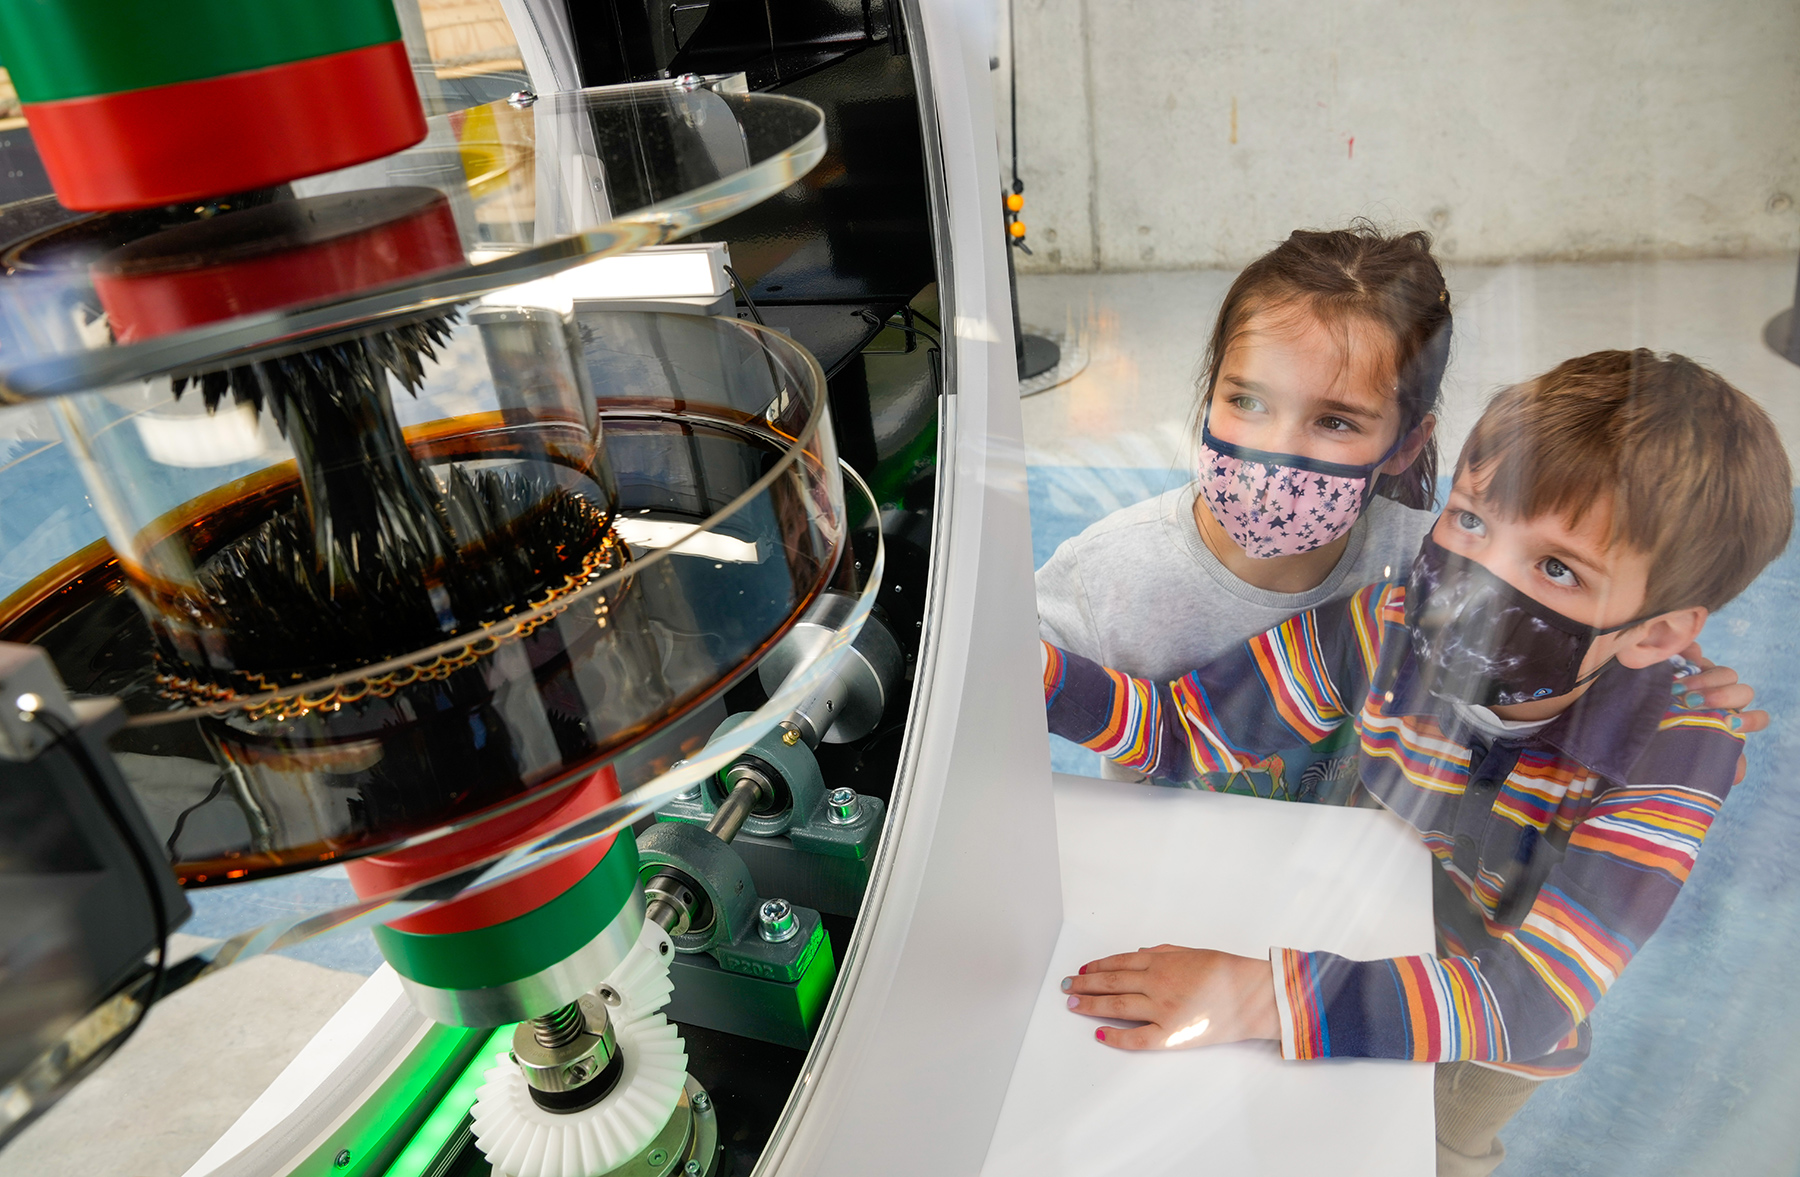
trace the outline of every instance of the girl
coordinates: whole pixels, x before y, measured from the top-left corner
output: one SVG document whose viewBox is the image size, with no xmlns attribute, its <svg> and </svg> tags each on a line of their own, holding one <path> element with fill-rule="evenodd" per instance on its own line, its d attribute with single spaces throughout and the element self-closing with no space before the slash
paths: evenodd
<svg viewBox="0 0 1800 1177">
<path fill-rule="evenodd" d="M 1037 575 L 1041 635 L 1049 642 L 1135 676 L 1173 676 L 1215 658 L 1294 614 L 1343 597 L 1410 564 L 1432 522 L 1437 462 L 1433 434 L 1452 328 L 1446 285 L 1423 231 L 1387 237 L 1364 221 L 1344 230 L 1297 232 L 1241 272 L 1224 298 L 1206 354 L 1200 401 L 1200 478 L 1184 487 L 1113 513 L 1061 545 Z M 1334 755 L 1333 743 L 1269 757 L 1255 774 L 1201 781 L 1204 787 L 1300 799 L 1337 800 L 1348 757 Z M 1108 761 L 1102 771 L 1114 779 L 1129 776 Z"/>
</svg>

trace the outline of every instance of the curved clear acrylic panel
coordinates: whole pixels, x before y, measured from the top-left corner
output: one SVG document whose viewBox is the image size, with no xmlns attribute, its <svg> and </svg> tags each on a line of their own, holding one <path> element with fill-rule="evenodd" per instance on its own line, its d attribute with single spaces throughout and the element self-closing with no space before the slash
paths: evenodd
<svg viewBox="0 0 1800 1177">
<path fill-rule="evenodd" d="M 791 185 L 820 159 L 825 143 L 821 111 L 806 101 L 774 95 L 729 93 L 670 82 L 541 95 L 528 102 L 497 101 L 431 117 L 425 141 L 372 163 L 194 207 L 77 217 L 46 198 L 8 208 L 16 232 L 0 259 L 0 398 L 16 400 L 114 384 L 320 333 L 350 329 L 377 316 L 423 312 L 640 246 L 670 241 L 749 207 Z"/>
</svg>

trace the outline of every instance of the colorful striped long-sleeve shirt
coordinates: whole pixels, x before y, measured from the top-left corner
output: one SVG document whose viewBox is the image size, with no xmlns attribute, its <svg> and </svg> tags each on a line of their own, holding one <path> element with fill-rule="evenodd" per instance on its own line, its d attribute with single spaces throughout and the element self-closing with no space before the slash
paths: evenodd
<svg viewBox="0 0 1800 1177">
<path fill-rule="evenodd" d="M 1582 697 L 1546 726 L 1520 738 L 1489 739 L 1419 685 L 1404 621 L 1405 584 L 1389 582 L 1295 617 L 1215 662 L 1168 684 L 1135 679 L 1049 647 L 1044 682 L 1051 730 L 1151 776 L 1179 779 L 1237 769 L 1263 749 L 1316 741 L 1350 719 L 1359 737 L 1361 787 L 1416 830 L 1436 860 L 1434 914 L 1447 954 L 1353 962 L 1330 953 L 1278 947 L 1271 954 L 1285 1058 L 1347 1056 L 1436 1061 L 1469 1059 L 1536 1077 L 1577 1069 L 1590 1049 L 1589 1012 L 1663 920 L 1694 864 L 1703 839 L 1730 788 L 1742 742 L 1725 712 L 1677 708 L 1668 664 L 1636 671 L 1612 664 Z"/>
</svg>

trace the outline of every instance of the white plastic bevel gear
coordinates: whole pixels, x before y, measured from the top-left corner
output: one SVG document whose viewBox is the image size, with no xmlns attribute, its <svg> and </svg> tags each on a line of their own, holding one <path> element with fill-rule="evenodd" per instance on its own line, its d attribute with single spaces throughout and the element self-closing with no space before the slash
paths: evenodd
<svg viewBox="0 0 1800 1177">
<path fill-rule="evenodd" d="M 617 995 L 622 1009 L 647 1012 L 661 1009 L 673 993 L 670 969 L 674 953 L 672 942 L 666 931 L 653 921 L 646 920 L 636 943 L 600 990 L 604 997 L 608 990 Z M 607 998 L 608 1006 L 614 1005 L 611 998 Z"/>
<path fill-rule="evenodd" d="M 672 948 L 663 929 L 647 920 L 638 942 L 600 991 L 614 993 L 618 1002 L 608 1001 L 618 1049 L 623 1058 L 622 1070 L 612 1091 L 595 1105 L 577 1113 L 561 1114 L 543 1109 L 532 1100 L 523 1074 L 505 1053 L 496 1056 L 496 1065 L 487 1071 L 472 1111 L 474 1136 L 485 1157 L 506 1177 L 599 1177 L 631 1159 L 653 1141 L 677 1108 L 686 1078 L 685 1044 L 660 1010 L 672 992 L 668 971 Z"/>
</svg>

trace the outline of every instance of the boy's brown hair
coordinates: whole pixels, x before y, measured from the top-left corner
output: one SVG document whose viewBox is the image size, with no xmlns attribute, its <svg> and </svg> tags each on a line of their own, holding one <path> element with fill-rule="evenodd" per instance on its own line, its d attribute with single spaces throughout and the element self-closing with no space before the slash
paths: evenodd
<svg viewBox="0 0 1800 1177">
<path fill-rule="evenodd" d="M 1786 450 L 1765 410 L 1714 372 L 1684 357 L 1641 350 L 1598 352 L 1566 361 L 1542 376 L 1504 390 L 1490 404 L 1465 442 L 1456 470 L 1487 479 L 1482 496 L 1520 519 L 1555 511 L 1574 525 L 1596 504 L 1611 508 L 1611 543 L 1622 541 L 1653 556 L 1644 616 L 1700 605 L 1715 611 L 1743 590 L 1785 548 L 1793 522 L 1792 477 Z"/>
</svg>

